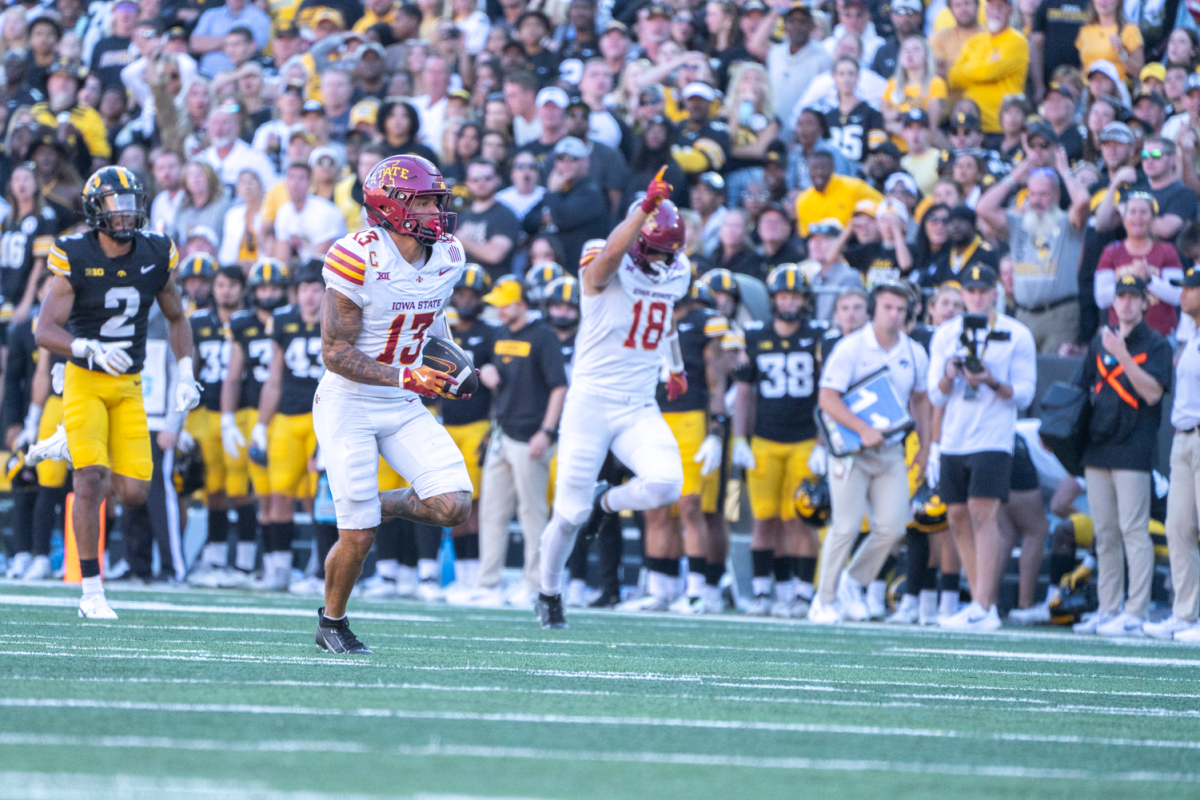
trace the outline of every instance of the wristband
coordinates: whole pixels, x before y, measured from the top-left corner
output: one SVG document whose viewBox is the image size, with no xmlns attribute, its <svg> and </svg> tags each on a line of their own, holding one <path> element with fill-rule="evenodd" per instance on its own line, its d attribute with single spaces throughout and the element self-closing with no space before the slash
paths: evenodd
<svg viewBox="0 0 1200 800">
<path fill-rule="evenodd" d="M 545 428 L 541 428 L 539 432 L 546 434 L 552 442 L 557 441 L 558 437 L 558 431 Z"/>
<path fill-rule="evenodd" d="M 187 375 L 194 382 L 194 371 L 193 360 L 191 356 L 184 356 L 178 360 L 178 367 L 181 373 Z"/>
</svg>

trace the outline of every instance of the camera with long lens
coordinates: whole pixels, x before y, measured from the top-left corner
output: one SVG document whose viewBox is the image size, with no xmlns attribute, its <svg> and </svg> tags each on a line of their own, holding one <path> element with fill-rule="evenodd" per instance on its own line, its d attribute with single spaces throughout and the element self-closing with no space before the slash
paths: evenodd
<svg viewBox="0 0 1200 800">
<path fill-rule="evenodd" d="M 987 315 L 975 314 L 963 314 L 963 327 L 962 342 L 967 350 L 967 354 L 963 361 L 963 365 L 966 370 L 974 374 L 982 373 L 985 368 L 978 354 L 979 341 L 976 332 L 988 329 L 989 321 Z"/>
</svg>

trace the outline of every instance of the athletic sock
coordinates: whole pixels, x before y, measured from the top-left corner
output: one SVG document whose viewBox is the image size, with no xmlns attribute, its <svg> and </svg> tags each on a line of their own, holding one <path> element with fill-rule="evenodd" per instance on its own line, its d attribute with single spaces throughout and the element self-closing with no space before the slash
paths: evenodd
<svg viewBox="0 0 1200 800">
<path fill-rule="evenodd" d="M 398 560 L 394 559 L 379 559 L 376 561 L 375 574 L 382 578 L 390 580 L 395 580 L 399 573 L 400 566 Z"/>
<path fill-rule="evenodd" d="M 442 528 L 418 523 L 413 523 L 414 534 L 418 558 L 417 565 L 419 579 L 423 581 L 428 580 L 436 581 L 440 585 L 440 580 L 438 554 L 442 539 Z"/>
<path fill-rule="evenodd" d="M 811 601 L 815 590 L 814 580 L 817 566 L 817 558 L 810 556 L 799 556 L 794 558 L 794 572 L 797 585 L 796 592 L 797 596 L 807 601 Z"/>
<path fill-rule="evenodd" d="M 80 565 L 81 575 L 83 579 L 95 578 L 99 579 L 100 574 L 99 559 L 80 559 Z"/>
<path fill-rule="evenodd" d="M 706 585 L 710 587 L 718 587 L 725 572 L 725 565 L 724 561 L 718 562 L 706 561 Z"/>
<path fill-rule="evenodd" d="M 785 555 L 776 555 L 773 560 L 773 569 L 775 580 L 775 594 L 778 601 L 784 603 L 790 603 L 795 597 L 795 589 L 793 585 L 794 565 L 794 557 Z"/>
<path fill-rule="evenodd" d="M 207 544 L 227 544 L 229 532 L 228 512 L 224 509 L 209 509 L 207 517 Z M 227 562 L 227 556 L 215 564 L 218 566 L 225 566 Z"/>
<path fill-rule="evenodd" d="M 670 598 L 674 587 L 674 579 L 659 571 L 652 570 L 648 573 L 647 586 L 647 590 L 650 595 L 657 598 Z"/>
<path fill-rule="evenodd" d="M 706 581 L 707 569 L 707 560 L 701 556 L 688 556 L 688 572 L 686 584 L 686 592 L 689 597 L 699 597 L 701 594 Z"/>
<path fill-rule="evenodd" d="M 205 545 L 203 549 L 202 562 L 208 566 L 217 568 L 226 566 L 227 558 L 228 545 L 225 543 L 218 543 L 210 542 Z"/>
<path fill-rule="evenodd" d="M 1052 553 L 1049 566 L 1049 583 L 1053 586 L 1058 586 L 1064 576 L 1074 570 L 1076 564 L 1076 560 L 1074 554 L 1064 554 Z"/>
<path fill-rule="evenodd" d="M 275 527 L 275 523 L 269 522 L 264 522 L 261 526 L 261 540 L 262 544 L 261 549 L 265 560 L 265 556 L 275 551 L 275 544 L 276 538 Z"/>
<path fill-rule="evenodd" d="M 395 533 L 397 545 L 398 562 L 403 566 L 409 567 L 415 570 L 418 562 L 418 552 L 415 532 L 413 523 L 408 520 L 399 519 L 388 521 L 396 523 Z"/>
<path fill-rule="evenodd" d="M 954 593 L 956 596 L 960 590 L 960 584 L 961 578 L 959 573 L 941 573 L 938 580 L 938 587 L 941 593 Z"/>
<path fill-rule="evenodd" d="M 774 564 L 774 550 L 751 550 L 753 575 L 752 582 L 754 596 L 770 594 L 771 575 Z"/>
<path fill-rule="evenodd" d="M 391 519 L 382 521 L 377 530 L 374 545 L 377 562 L 394 561 L 398 566 L 401 552 L 401 519 Z"/>
<path fill-rule="evenodd" d="M 906 581 L 905 594 L 917 596 L 922 589 L 931 588 L 925 584 L 929 573 L 928 563 L 930 552 L 928 534 L 911 528 L 906 532 Z"/>
<path fill-rule="evenodd" d="M 338 539 L 338 530 L 335 524 L 325 523 L 318 523 L 315 528 L 315 542 L 317 550 L 317 568 L 314 575 L 321 580 L 325 580 L 325 562 L 329 552 Z"/>
<path fill-rule="evenodd" d="M 422 581 L 431 580 L 440 582 L 438 573 L 439 561 L 432 559 L 425 559 L 423 558 L 418 560 L 417 565 L 418 578 Z"/>
<path fill-rule="evenodd" d="M 239 543 L 251 542 L 255 541 L 258 526 L 257 509 L 255 503 L 251 503 L 236 508 L 237 520 L 236 525 L 237 539 Z"/>
<path fill-rule="evenodd" d="M 295 536 L 295 525 L 294 521 L 276 523 L 276 544 L 274 548 L 276 552 L 282 552 L 286 551 L 289 555 L 289 569 L 290 567 L 290 557 Z"/>
<path fill-rule="evenodd" d="M 238 569 L 244 572 L 249 572 L 253 571 L 255 565 L 256 549 L 256 543 L 253 539 L 248 541 L 238 541 L 236 551 L 236 559 L 235 564 Z"/>
<path fill-rule="evenodd" d="M 93 576 L 82 578 L 82 596 L 85 598 L 95 595 L 103 596 L 104 592 L 101 578 L 97 575 Z"/>
<path fill-rule="evenodd" d="M 452 541 L 453 543 L 456 561 L 475 559 L 479 558 L 479 533 L 469 533 L 460 536 L 454 537 Z"/>
</svg>

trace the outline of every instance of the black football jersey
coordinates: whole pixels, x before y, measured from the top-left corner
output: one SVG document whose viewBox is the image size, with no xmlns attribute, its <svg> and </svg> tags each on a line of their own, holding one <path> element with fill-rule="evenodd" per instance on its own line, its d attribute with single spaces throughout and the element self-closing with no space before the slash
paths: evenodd
<svg viewBox="0 0 1200 800">
<path fill-rule="evenodd" d="M 127 374 L 140 373 L 144 362 L 148 315 L 157 295 L 167 286 L 178 260 L 178 253 L 170 238 L 153 232 L 139 232 L 134 235 L 132 249 L 125 255 L 110 259 L 102 250 L 95 230 L 59 238 L 48 254 L 47 265 L 52 272 L 69 280 L 76 297 L 65 329 L 76 337 L 108 342 L 129 341 L 133 343 L 126 351 L 133 362 Z M 88 368 L 87 360 L 71 357 L 69 361 L 82 368 Z"/>
<path fill-rule="evenodd" d="M 728 321 L 714 310 L 697 306 L 691 309 L 677 323 L 680 345 L 688 386 L 687 392 L 673 402 L 668 401 L 666 383 L 660 383 L 657 394 L 659 409 L 666 413 L 707 410 L 709 399 L 704 353 L 709 342 L 714 338 L 718 338 L 728 331 Z"/>
<path fill-rule="evenodd" d="M 710 171 L 719 171 L 723 168 L 730 150 L 730 135 L 728 126 L 722 119 L 713 119 L 694 129 L 686 122 L 678 131 L 678 144 L 697 148 L 708 158 Z"/>
<path fill-rule="evenodd" d="M 973 266 L 988 266 L 998 275 L 1000 258 L 997 252 L 988 244 L 978 238 L 961 254 L 955 255 L 953 247 L 945 247 L 932 266 L 932 272 L 927 281 L 921 282 L 935 288 L 947 283 L 958 283 L 963 271 Z"/>
<path fill-rule="evenodd" d="M 311 413 L 317 386 L 325 371 L 322 356 L 321 330 L 319 321 L 304 322 L 297 307 L 290 305 L 275 311 L 273 337 L 283 352 L 284 363 L 281 396 L 277 413 L 292 415 Z"/>
<path fill-rule="evenodd" d="M 244 371 L 241 377 L 241 386 L 238 408 L 258 408 L 262 387 L 268 379 L 271 360 L 274 354 L 273 337 L 272 337 L 274 318 L 270 317 L 264 326 L 255 311 L 245 310 L 234 314 L 229 323 L 231 339 L 239 345 L 243 352 Z"/>
<path fill-rule="evenodd" d="M 818 399 L 819 357 L 820 347 L 825 331 L 803 322 L 793 336 L 781 337 L 775 331 L 772 323 L 747 322 L 745 332 L 748 363 L 739 368 L 737 375 L 739 381 L 755 385 L 757 397 L 754 436 L 776 442 L 791 443 L 816 438 L 816 426 L 813 414 Z"/>
<path fill-rule="evenodd" d="M 212 411 L 220 411 L 220 401 L 221 389 L 228 372 L 231 349 L 231 343 L 229 327 L 219 319 L 214 309 L 203 309 L 193 314 L 190 319 L 194 350 L 196 354 L 197 378 L 201 391 L 201 405 Z"/>
<path fill-rule="evenodd" d="M 830 131 L 830 138 L 848 160 L 857 163 L 864 162 L 868 152 L 868 139 L 871 131 L 884 131 L 884 121 L 880 112 L 865 102 L 861 102 L 848 113 L 843 114 L 837 107 L 825 112 L 824 116 Z"/>
<path fill-rule="evenodd" d="M 487 419 L 489 415 L 492 396 L 491 391 L 481 384 L 469 399 L 453 401 L 447 400 L 442 403 L 442 417 L 445 425 L 464 425 Z M 456 344 L 471 356 L 475 371 L 491 361 L 493 345 L 498 327 L 477 318 L 467 331 L 455 330 L 453 337 Z"/>
<path fill-rule="evenodd" d="M 47 258 L 54 243 L 54 237 L 58 232 L 57 217 L 52 207 L 46 206 L 41 213 L 27 215 L 19 219 L 15 219 L 15 214 L 6 219 L 0 231 L 0 294 L 6 303 L 18 304 L 22 298 L 36 258 Z"/>
</svg>

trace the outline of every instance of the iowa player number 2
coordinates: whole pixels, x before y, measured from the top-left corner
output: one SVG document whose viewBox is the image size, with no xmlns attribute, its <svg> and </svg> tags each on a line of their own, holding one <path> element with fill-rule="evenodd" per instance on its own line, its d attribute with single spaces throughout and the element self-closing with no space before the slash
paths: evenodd
<svg viewBox="0 0 1200 800">
<path fill-rule="evenodd" d="M 808 397 L 813 393 L 814 385 L 813 374 L 814 360 L 810 353 L 801 351 L 786 354 L 780 353 L 760 354 L 757 359 L 758 371 L 765 376 L 760 382 L 760 391 L 763 398 L 800 397 Z"/>
<path fill-rule="evenodd" d="M 108 290 L 105 295 L 105 308 L 119 309 L 124 305 L 123 312 L 112 317 L 104 323 L 99 332 L 100 336 L 110 338 L 118 338 L 132 336 L 135 332 L 135 325 L 127 321 L 136 316 L 140 306 L 140 295 L 137 289 L 132 287 L 115 287 Z"/>
</svg>

